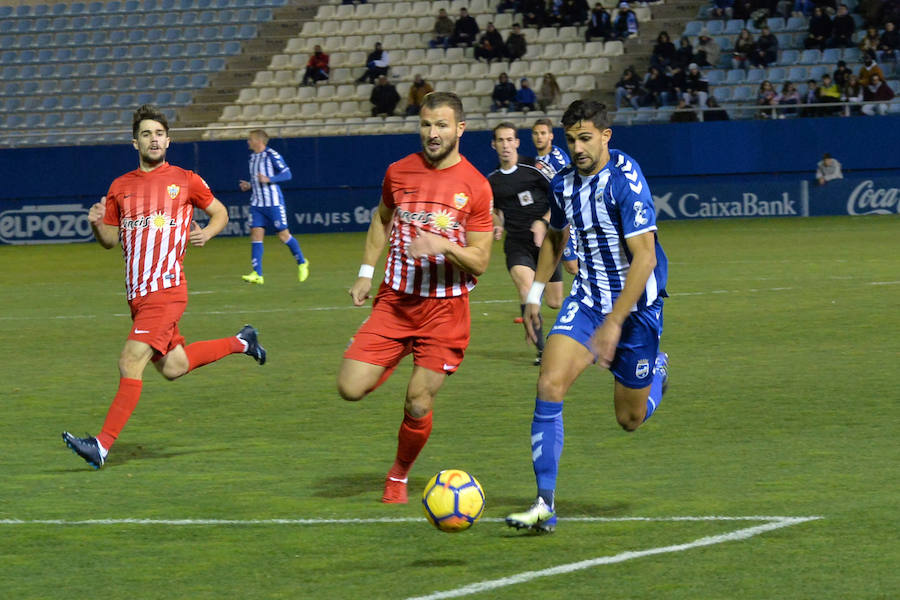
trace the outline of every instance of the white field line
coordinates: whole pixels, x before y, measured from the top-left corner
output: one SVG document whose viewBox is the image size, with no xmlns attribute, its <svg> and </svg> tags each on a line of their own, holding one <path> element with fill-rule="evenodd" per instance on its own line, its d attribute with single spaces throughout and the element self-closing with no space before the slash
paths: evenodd
<svg viewBox="0 0 900 600">
<path fill-rule="evenodd" d="M 679 552 L 733 541 L 744 540 L 757 535 L 778 529 L 821 518 L 813 516 L 811 517 L 772 517 L 773 520 L 767 523 L 737 530 L 727 533 L 699 538 L 691 542 L 636 551 L 629 551 L 614 555 L 595 558 L 535 571 L 527 571 L 503 578 L 479 582 L 454 589 L 406 599 L 409 600 L 435 600 L 467 596 L 527 582 L 539 578 L 570 573 L 603 565 L 613 564 L 653 555 Z M 756 519 L 756 517 L 748 517 L 745 519 Z M 695 520 L 706 520 L 701 517 Z"/>
<path fill-rule="evenodd" d="M 286 307 L 263 309 L 258 308 L 250 309 L 238 309 L 199 311 L 185 311 L 185 315 L 197 314 L 210 315 L 245 315 L 281 313 L 308 312 L 367 309 L 367 307 L 356 307 L 349 304 L 338 306 L 300 307 Z M 69 320 L 107 318 L 111 316 L 116 317 L 130 317 L 130 313 L 114 313 L 110 314 L 90 314 L 56 315 L 51 316 L 39 315 L 24 316 L 8 315 L 0 315 L 0 321 L 45 320 Z M 774 292 L 789 291 L 797 289 L 793 287 L 771 287 L 767 288 L 755 288 L 727 290 L 726 289 L 705 291 L 687 292 L 676 292 L 670 293 L 670 297 L 679 297 Z M 496 299 L 492 300 L 470 300 L 470 304 L 474 305 L 489 304 L 507 304 L 517 302 L 513 299 Z M 879 286 L 884 285 L 898 285 L 900 281 L 875 281 L 862 283 L 865 285 Z M 214 293 L 200 291 L 195 293 Z"/>
<path fill-rule="evenodd" d="M 264 519 L 162 519 L 138 518 L 73 520 L 57 519 L 0 519 L 0 525 L 56 525 L 73 526 L 96 525 L 146 525 L 191 526 L 241 525 L 247 526 L 282 525 L 316 525 L 404 523 L 426 522 L 426 518 L 388 517 L 380 518 L 334 518 L 288 519 L 284 518 Z M 670 517 L 579 517 L 559 518 L 560 522 L 667 522 L 690 521 L 756 521 L 777 522 L 798 519 L 805 521 L 819 519 L 823 517 L 753 516 L 672 516 Z M 482 518 L 479 522 L 504 522 L 504 518 Z"/>
</svg>

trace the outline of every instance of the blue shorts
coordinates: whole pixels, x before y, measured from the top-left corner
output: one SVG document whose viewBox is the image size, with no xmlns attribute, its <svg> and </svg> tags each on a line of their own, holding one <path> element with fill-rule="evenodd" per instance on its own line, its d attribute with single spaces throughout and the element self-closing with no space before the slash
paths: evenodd
<svg viewBox="0 0 900 600">
<path fill-rule="evenodd" d="M 562 259 L 564 261 L 570 261 L 577 260 L 574 232 L 572 229 L 563 252 Z"/>
<path fill-rule="evenodd" d="M 283 205 L 279 206 L 272 206 L 268 207 L 258 206 L 250 206 L 250 224 L 251 228 L 271 226 L 275 231 L 279 232 L 284 230 L 288 227 L 285 209 Z"/>
<path fill-rule="evenodd" d="M 659 297 L 651 306 L 639 311 L 632 312 L 623 324 L 621 337 L 610 369 L 616 380 L 628 388 L 639 389 L 650 385 L 655 361 L 663 328 L 663 301 Z M 556 321 L 548 335 L 559 334 L 568 336 L 584 345 L 589 351 L 594 352 L 590 345 L 592 335 L 605 319 L 598 306 L 591 308 L 582 303 L 579 296 L 569 296 L 563 303 Z"/>
</svg>

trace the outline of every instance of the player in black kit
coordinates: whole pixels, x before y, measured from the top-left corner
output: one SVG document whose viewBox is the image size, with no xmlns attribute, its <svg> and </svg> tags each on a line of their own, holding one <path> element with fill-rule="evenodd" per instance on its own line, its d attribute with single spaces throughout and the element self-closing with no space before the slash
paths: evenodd
<svg viewBox="0 0 900 600">
<path fill-rule="evenodd" d="M 506 234 L 504 245 L 507 268 L 519 294 L 520 311 L 524 311 L 525 299 L 533 281 L 540 247 L 547 232 L 549 215 L 549 182 L 552 177 L 550 169 L 542 162 L 518 154 L 519 141 L 515 125 L 509 122 L 502 122 L 493 129 L 492 147 L 496 150 L 500 167 L 487 176 L 494 195 L 494 238 L 500 240 L 505 228 Z M 550 308 L 559 308 L 562 301 L 562 280 L 561 269 L 558 265 L 545 290 L 544 298 Z M 539 366 L 544 342 L 543 334 L 540 330 L 537 334 L 538 342 L 538 354 L 534 364 Z"/>
</svg>

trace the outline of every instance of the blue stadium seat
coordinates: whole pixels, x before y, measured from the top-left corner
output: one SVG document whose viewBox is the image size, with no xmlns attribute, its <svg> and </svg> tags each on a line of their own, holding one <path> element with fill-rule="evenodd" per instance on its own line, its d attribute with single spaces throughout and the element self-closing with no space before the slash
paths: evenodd
<svg viewBox="0 0 900 600">
<path fill-rule="evenodd" d="M 106 109 L 110 108 L 115 105 L 116 97 L 111 94 L 104 94 L 99 96 L 97 103 L 97 106 L 101 109 Z"/>
<path fill-rule="evenodd" d="M 166 46 L 157 43 L 150 46 L 148 53 L 148 57 L 152 59 L 163 59 L 166 55 Z"/>
<path fill-rule="evenodd" d="M 144 17 L 144 14 L 129 14 L 125 16 L 124 26 L 130 29 L 142 26 Z"/>
<path fill-rule="evenodd" d="M 101 126 L 109 128 L 119 123 L 119 116 L 117 112 L 109 110 L 103 112 L 100 114 L 99 123 Z"/>
<path fill-rule="evenodd" d="M 14 22 L 15 24 L 15 30 L 19 33 L 26 33 L 30 32 L 34 30 L 34 19 L 21 18 Z"/>
<path fill-rule="evenodd" d="M 168 44 L 170 44 L 178 42 L 183 41 L 183 31 L 177 27 L 165 29 L 164 36 L 164 41 Z"/>
<path fill-rule="evenodd" d="M 256 37 L 257 33 L 257 29 L 255 25 L 251 24 L 245 24 L 241 25 L 237 35 L 238 38 L 243 39 L 251 39 Z M 232 36 L 222 36 L 226 39 L 230 39 Z"/>
<path fill-rule="evenodd" d="M 59 99 L 54 96 L 48 96 L 41 101 L 40 110 L 51 111 L 57 109 L 59 105 Z"/>
<path fill-rule="evenodd" d="M 53 55 L 53 61 L 58 62 L 65 62 L 69 61 L 73 59 L 73 53 L 72 49 L 68 48 L 57 48 Z"/>
<path fill-rule="evenodd" d="M 139 44 L 145 42 L 146 38 L 146 32 L 141 29 L 131 29 L 128 33 L 128 43 Z"/>
<path fill-rule="evenodd" d="M 69 63 L 59 65 L 57 72 L 57 76 L 64 80 L 70 78 L 74 75 L 75 69 L 75 64 Z"/>
<path fill-rule="evenodd" d="M 201 72 L 207 70 L 207 61 L 202 58 L 195 58 L 190 60 L 188 68 L 189 72 Z"/>
<path fill-rule="evenodd" d="M 191 103 L 191 95 L 189 91 L 181 90 L 176 92 L 173 98 L 173 104 L 177 106 L 186 106 Z"/>
<path fill-rule="evenodd" d="M 181 13 L 181 26 L 192 26 L 197 23 L 198 14 L 194 12 L 189 11 Z"/>
<path fill-rule="evenodd" d="M 54 59 L 55 53 L 53 49 L 47 48 L 43 48 L 37 51 L 37 55 L 33 62 L 44 63 L 52 61 Z"/>
<path fill-rule="evenodd" d="M 732 94 L 732 87 L 728 86 L 723 86 L 719 87 L 713 88 L 712 93 L 713 97 L 715 97 L 718 102 L 722 103 L 727 102 L 731 100 Z"/>
<path fill-rule="evenodd" d="M 180 21 L 180 15 L 174 12 L 164 13 L 162 20 L 161 26 L 166 27 L 175 27 L 179 25 Z"/>
<path fill-rule="evenodd" d="M 71 38 L 71 45 L 77 48 L 76 50 L 88 44 L 89 40 L 89 36 L 87 32 L 83 31 L 78 31 L 73 34 Z"/>
<path fill-rule="evenodd" d="M 96 0 L 91 2 L 87 6 L 87 10 L 86 12 L 92 15 L 96 15 L 105 12 L 106 8 L 104 3 Z"/>
<path fill-rule="evenodd" d="M 766 69 L 754 69 L 748 72 L 747 83 L 759 83 L 767 79 L 773 82 L 785 80 L 786 68 L 774 67 L 769 69 L 767 74 Z"/>
<path fill-rule="evenodd" d="M 50 113 L 44 116 L 44 128 L 54 128 L 58 127 L 62 119 L 62 115 L 58 113 Z"/>
<path fill-rule="evenodd" d="M 771 17 L 767 18 L 766 22 L 769 28 L 773 32 L 777 32 L 786 30 L 786 24 L 784 18 L 780 17 Z"/>
<path fill-rule="evenodd" d="M 756 95 L 756 90 L 755 86 L 743 85 L 741 86 L 735 86 L 733 92 L 733 100 L 740 103 L 747 103 L 750 101 L 755 99 Z"/>
<path fill-rule="evenodd" d="M 808 78 L 813 79 L 820 80 L 824 74 L 830 74 L 831 70 L 830 65 L 817 65 L 809 68 Z"/>
<path fill-rule="evenodd" d="M 16 29 L 16 21 L 8 18 L 2 18 L 0 21 L 0 34 L 14 33 Z"/>
<path fill-rule="evenodd" d="M 159 74 L 163 74 L 168 72 L 169 68 L 168 61 L 162 60 L 154 60 L 150 65 L 149 72 L 154 75 Z"/>
<path fill-rule="evenodd" d="M 821 60 L 825 63 L 829 63 L 833 64 L 840 60 L 841 54 L 841 50 L 838 48 L 829 48 L 823 51 Z"/>
<path fill-rule="evenodd" d="M 215 56 L 224 54 L 224 47 L 222 42 L 207 42 L 203 52 L 205 56 Z"/>
<path fill-rule="evenodd" d="M 7 19 L 11 16 L 13 12 L 13 7 L 6 5 L 2 5 L 4 6 L 0 6 L 0 19 Z"/>
<path fill-rule="evenodd" d="M 106 28 L 119 28 L 124 27 L 125 15 L 120 13 L 112 14 L 106 16 Z"/>
<path fill-rule="evenodd" d="M 208 9 L 212 7 L 212 0 L 197 0 L 195 6 L 196 9 L 200 10 L 204 10 Z"/>
<path fill-rule="evenodd" d="M 724 33 L 724 22 L 720 20 L 712 20 L 705 23 L 705 29 L 709 35 L 718 35 Z"/>
<path fill-rule="evenodd" d="M 120 93 L 117 97 L 114 105 L 120 109 L 132 109 L 137 106 L 135 96 L 135 94 L 131 93 Z"/>
<path fill-rule="evenodd" d="M 143 0 L 143 11 L 146 13 L 160 10 L 157 0 Z"/>
<path fill-rule="evenodd" d="M 161 0 L 160 5 L 161 10 L 165 12 L 170 12 L 174 10 L 176 5 L 175 0 Z"/>
<path fill-rule="evenodd" d="M 180 0 L 176 3 L 180 10 L 192 10 L 194 7 L 194 0 Z"/>
<path fill-rule="evenodd" d="M 127 75 L 130 71 L 131 64 L 126 61 L 122 61 L 113 63 L 113 67 L 112 74 L 118 76 Z"/>
<path fill-rule="evenodd" d="M 28 80 L 23 82 L 22 87 L 23 95 L 28 96 L 33 96 L 38 92 L 39 88 L 39 82 L 33 79 Z"/>
<path fill-rule="evenodd" d="M 223 54 L 230 56 L 235 55 L 240 53 L 241 49 L 240 42 L 234 41 L 226 41 L 223 45 Z"/>
<path fill-rule="evenodd" d="M 273 16 L 273 12 L 271 8 L 263 8 L 257 9 L 255 16 L 255 21 L 260 23 L 265 22 L 271 21 Z"/>
<path fill-rule="evenodd" d="M 146 92 L 138 94 L 136 98 L 136 104 L 140 105 L 152 103 L 154 98 L 154 94 Z"/>
<path fill-rule="evenodd" d="M 150 76 L 141 75 L 137 75 L 134 79 L 133 89 L 148 89 L 152 84 L 152 80 Z M 144 102 L 138 102 L 142 104 Z"/>
<path fill-rule="evenodd" d="M 157 89 L 165 89 L 171 86 L 171 77 L 165 75 L 161 75 L 153 78 L 152 88 Z"/>
<path fill-rule="evenodd" d="M 80 15 L 86 12 L 86 6 L 84 2 L 74 2 L 69 5 L 67 13 L 70 15 Z"/>
<path fill-rule="evenodd" d="M 173 76 L 172 83 L 172 88 L 177 90 L 187 88 L 190 84 L 190 79 L 188 74 L 180 73 Z"/>
<path fill-rule="evenodd" d="M 739 34 L 744 27 L 745 27 L 745 23 L 743 19 L 729 19 L 726 23 L 725 28 L 723 32 L 727 34 Z"/>
<path fill-rule="evenodd" d="M 61 99 L 60 105 L 60 109 L 64 111 L 69 111 L 77 108 L 79 101 L 78 97 L 70 95 L 64 95 Z"/>
<path fill-rule="evenodd" d="M 202 28 L 199 39 L 206 40 L 214 40 L 220 38 L 220 31 L 218 27 L 212 26 L 207 26 Z"/>
<path fill-rule="evenodd" d="M 796 66 L 790 68 L 787 72 L 786 76 L 787 80 L 795 82 L 800 81 L 804 81 L 808 79 L 808 72 L 807 67 L 803 66 Z"/>
<path fill-rule="evenodd" d="M 25 128 L 29 129 L 33 129 L 37 128 L 42 127 L 43 123 L 43 116 L 40 114 L 34 113 L 26 115 Z"/>
<path fill-rule="evenodd" d="M 170 92 L 161 92 L 156 95 L 155 103 L 159 106 L 167 106 L 172 104 L 173 94 Z"/>
<path fill-rule="evenodd" d="M 808 31 L 808 24 L 806 18 L 801 16 L 793 16 L 788 18 L 786 24 L 785 29 L 788 31 Z"/>
<path fill-rule="evenodd" d="M 208 25 L 216 23 L 216 14 L 212 11 L 204 11 L 199 14 L 198 23 L 202 25 Z"/>
<path fill-rule="evenodd" d="M 206 75 L 202 73 L 192 74 L 190 80 L 190 88 L 202 88 L 206 87 L 208 83 L 208 79 Z"/>
<path fill-rule="evenodd" d="M 109 44 L 111 45 L 118 46 L 126 42 L 126 31 L 116 29 L 109 31 L 108 36 Z"/>
<path fill-rule="evenodd" d="M 3 87 L 4 92 L 3 93 L 4 96 L 13 96 L 21 93 L 21 84 L 17 82 L 11 81 L 7 81 Z"/>
<path fill-rule="evenodd" d="M 175 59 L 170 62 L 169 71 L 177 76 L 179 74 L 186 70 L 187 66 L 187 59 L 179 58 L 180 59 Z"/>
<path fill-rule="evenodd" d="M 27 64 L 20 67 L 19 72 L 19 79 L 28 80 L 33 79 L 37 77 L 37 67 L 32 64 Z"/>
<path fill-rule="evenodd" d="M 78 89 L 84 91 L 82 86 L 92 86 L 92 79 L 83 79 L 85 78 L 93 76 L 93 71 L 94 67 L 93 63 L 81 63 L 76 66 L 75 75 L 78 79 L 77 84 Z"/>
<path fill-rule="evenodd" d="M 18 114 L 11 114 L 6 117 L 5 129 L 21 129 L 24 125 L 25 121 L 24 117 Z"/>
<path fill-rule="evenodd" d="M 24 18 L 30 16 L 31 12 L 31 5 L 20 5 L 15 8 L 16 17 L 20 18 Z"/>
<path fill-rule="evenodd" d="M 850 48 L 845 48 L 842 53 L 842 59 L 849 64 L 859 62 L 861 61 L 861 51 L 855 47 Z"/>
<path fill-rule="evenodd" d="M 166 48 L 166 56 L 170 58 L 177 57 L 185 56 L 185 45 L 180 43 L 169 44 Z"/>
<path fill-rule="evenodd" d="M 40 78 L 47 78 L 55 76 L 55 65 L 49 64 L 39 64 L 38 67 L 38 73 Z"/>
<path fill-rule="evenodd" d="M 799 59 L 799 64 L 806 64 L 806 65 L 819 63 L 821 61 L 822 55 L 821 51 L 817 49 L 807 49 L 802 52 Z"/>
<path fill-rule="evenodd" d="M 20 110 L 22 106 L 22 100 L 19 98 L 7 98 L 4 102 L 4 112 L 12 112 Z"/>
<path fill-rule="evenodd" d="M 128 14 L 140 11 L 141 8 L 139 0 L 126 0 L 121 6 L 121 12 Z"/>
<path fill-rule="evenodd" d="M 141 74 L 149 72 L 149 62 L 145 60 L 139 60 L 132 63 L 132 67 L 131 71 L 136 74 Z"/>
<path fill-rule="evenodd" d="M 712 69 L 706 73 L 706 78 L 709 85 L 718 85 L 723 81 L 724 77 L 724 71 L 716 69 Z"/>
</svg>

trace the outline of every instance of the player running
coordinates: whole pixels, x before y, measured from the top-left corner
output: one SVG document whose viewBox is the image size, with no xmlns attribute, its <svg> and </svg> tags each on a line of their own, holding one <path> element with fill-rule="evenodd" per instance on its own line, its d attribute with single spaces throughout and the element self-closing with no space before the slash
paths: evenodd
<svg viewBox="0 0 900 600">
<path fill-rule="evenodd" d="M 549 118 L 538 118 L 532 127 L 532 139 L 537 151 L 536 159 L 544 163 L 552 172 L 551 177 L 568 165 L 570 161 L 569 157 L 563 149 L 552 144 L 553 139 L 552 122 Z M 578 273 L 578 257 L 576 253 L 576 244 L 573 228 L 563 253 L 562 262 L 563 266 L 568 273 L 574 275 Z"/>
<path fill-rule="evenodd" d="M 264 284 L 262 261 L 264 246 L 265 228 L 268 224 L 277 231 L 279 239 L 284 243 L 296 260 L 298 267 L 298 281 L 303 282 L 309 277 L 309 262 L 304 256 L 299 244 L 289 231 L 285 208 L 284 196 L 279 184 L 292 178 L 292 172 L 280 154 L 267 146 L 269 137 L 264 130 L 256 129 L 248 133 L 248 146 L 252 152 L 249 161 L 250 181 L 240 180 L 239 185 L 242 191 L 252 191 L 250 206 L 252 272 L 241 277 L 247 283 Z"/>
<path fill-rule="evenodd" d="M 579 255 L 584 256 L 570 296 L 565 300 L 548 338 L 538 382 L 531 432 L 533 465 L 537 484 L 537 499 L 528 511 L 511 514 L 505 520 L 510 527 L 552 532 L 557 522 L 554 494 L 564 434 L 562 415 L 564 395 L 583 370 L 595 362 L 614 373 L 614 402 L 617 421 L 627 431 L 634 431 L 657 410 L 668 381 L 668 355 L 658 351 L 663 322 L 663 299 L 666 295 L 667 259 L 658 241 L 655 209 L 650 191 L 638 164 L 625 153 L 607 147 L 612 134 L 605 105 L 597 102 L 580 100 L 572 103 L 561 117 L 573 163 L 561 171 L 552 181 L 550 228 L 541 252 L 534 282 L 526 300 L 525 326 L 532 339 L 540 322 L 541 294 L 560 256 L 569 228 L 575 229 Z"/>
<path fill-rule="evenodd" d="M 258 342 L 256 329 L 248 324 L 234 336 L 184 345 L 178 324 L 187 304 L 187 284 L 183 269 L 183 257 L 188 242 L 195 246 L 203 246 L 223 229 L 228 220 L 227 209 L 214 196 L 199 174 L 165 163 L 166 151 L 170 143 L 166 116 L 153 106 L 143 105 L 133 113 L 133 145 L 139 155 L 139 168 L 113 180 L 106 196 L 92 206 L 88 216 L 95 238 L 107 250 L 121 242 L 125 264 L 126 295 L 131 309 L 133 325 L 119 358 L 119 386 L 100 432 L 96 437 L 77 438 L 68 432 L 61 434 L 66 445 L 96 469 L 102 467 L 112 446 L 137 405 L 141 393 L 143 371 L 150 361 L 166 379 L 173 380 L 197 368 L 235 353 L 249 354 L 261 365 L 265 363 L 267 353 Z M 208 225 L 202 228 L 191 220 L 195 206 L 210 216 Z"/>
<path fill-rule="evenodd" d="M 424 151 L 410 155 L 388 166 L 382 186 L 382 197 L 369 228 L 358 278 L 349 291 L 354 305 L 361 306 L 370 295 L 374 266 L 385 245 L 389 244 L 384 279 L 373 302 L 371 315 L 357 332 L 344 355 L 336 385 L 344 400 L 359 401 L 385 381 L 403 357 L 412 352 L 415 363 L 406 393 L 395 461 L 387 474 L 382 501 L 386 503 L 407 503 L 407 474 L 431 434 L 433 402 L 446 377 L 458 370 L 469 342 L 470 322 L 468 295 L 489 264 L 492 241 L 492 198 L 489 183 L 459 152 L 459 140 L 466 128 L 461 100 L 453 93 L 433 92 L 425 96 L 420 113 L 420 135 Z"/>
</svg>

